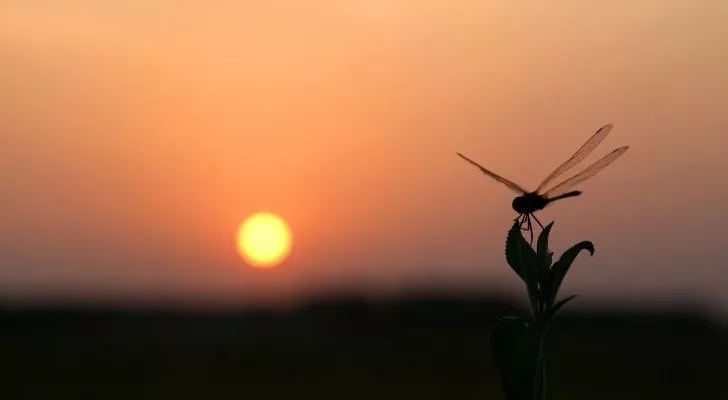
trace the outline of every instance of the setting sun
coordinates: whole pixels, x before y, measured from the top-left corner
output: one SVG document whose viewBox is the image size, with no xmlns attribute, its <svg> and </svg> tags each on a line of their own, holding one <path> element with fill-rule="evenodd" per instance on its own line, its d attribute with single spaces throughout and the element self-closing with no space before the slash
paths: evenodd
<svg viewBox="0 0 728 400">
<path fill-rule="evenodd" d="M 247 263 L 254 267 L 263 268 L 271 268 L 281 263 L 288 255 L 291 249 L 291 233 L 289 228 L 285 221 L 277 215 L 270 213 L 256 213 L 247 218 L 240 226 L 237 235 L 236 241 L 238 250 Z"/>
</svg>

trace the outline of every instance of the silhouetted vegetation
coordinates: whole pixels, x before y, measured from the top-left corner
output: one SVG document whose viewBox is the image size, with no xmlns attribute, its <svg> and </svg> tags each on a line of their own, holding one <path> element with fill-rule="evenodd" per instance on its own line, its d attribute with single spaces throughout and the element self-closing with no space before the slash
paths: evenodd
<svg viewBox="0 0 728 400">
<path fill-rule="evenodd" d="M 61 309 L 9 310 L 0 311 L 0 354 L 4 399 L 74 399 L 247 398 L 254 395 L 264 398 L 373 399 L 503 399 L 502 389 L 488 342 L 488 332 L 499 317 L 524 311 L 506 299 L 441 297 L 435 296 L 384 301 L 358 298 L 322 300 L 293 311 L 195 312 L 107 309 Z M 639 399 L 728 398 L 723 379 L 728 373 L 728 334 L 697 314 L 686 314 L 564 313 L 550 329 L 545 352 L 554 353 L 547 366 L 550 399 Z"/>
</svg>

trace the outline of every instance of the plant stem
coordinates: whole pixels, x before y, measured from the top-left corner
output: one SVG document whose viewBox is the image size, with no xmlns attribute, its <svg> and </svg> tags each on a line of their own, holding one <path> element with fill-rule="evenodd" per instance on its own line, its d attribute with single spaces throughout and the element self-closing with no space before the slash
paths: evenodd
<svg viewBox="0 0 728 400">
<path fill-rule="evenodd" d="M 545 359 L 542 347 L 539 353 L 537 371 L 535 378 L 534 390 L 533 397 L 534 400 L 545 400 L 546 396 L 546 380 Z"/>
</svg>

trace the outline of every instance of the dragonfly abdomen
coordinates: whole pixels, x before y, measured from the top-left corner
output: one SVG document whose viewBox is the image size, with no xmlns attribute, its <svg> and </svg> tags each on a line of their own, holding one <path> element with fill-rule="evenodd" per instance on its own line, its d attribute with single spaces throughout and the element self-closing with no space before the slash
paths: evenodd
<svg viewBox="0 0 728 400">
<path fill-rule="evenodd" d="M 552 202 L 560 199 L 577 196 L 581 194 L 583 192 L 579 191 L 572 191 L 560 195 L 548 198 L 547 199 L 548 202 Z"/>
</svg>

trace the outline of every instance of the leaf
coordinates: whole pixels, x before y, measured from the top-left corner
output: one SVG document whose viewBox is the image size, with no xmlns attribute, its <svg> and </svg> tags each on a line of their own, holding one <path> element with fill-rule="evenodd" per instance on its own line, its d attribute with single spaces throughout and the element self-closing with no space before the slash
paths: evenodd
<svg viewBox="0 0 728 400">
<path fill-rule="evenodd" d="M 538 289 L 538 266 L 536 253 L 533 249 L 523 237 L 521 233 L 520 223 L 517 220 L 509 231 L 506 242 L 506 260 L 511 267 L 525 283 L 528 291 L 531 307 L 534 314 L 538 311 L 537 303 Z"/>
<path fill-rule="evenodd" d="M 568 302 L 578 296 L 576 295 L 571 295 L 557 302 L 546 310 L 541 316 L 537 324 L 541 330 L 545 333 L 548 327 L 553 319 L 561 308 Z"/>
<path fill-rule="evenodd" d="M 495 325 L 491 335 L 490 342 L 492 351 L 501 376 L 502 383 L 508 400 L 533 400 L 534 393 L 540 393 L 542 388 L 535 386 L 540 384 L 539 377 L 539 369 L 542 365 L 541 360 L 541 352 L 543 337 L 542 331 L 531 325 L 526 320 L 516 317 L 507 317 L 499 320 Z"/>
<path fill-rule="evenodd" d="M 554 223 L 552 222 L 546 226 L 539 235 L 537 242 L 537 253 L 539 277 L 539 282 L 542 287 L 549 273 L 552 261 L 552 256 L 548 249 L 548 242 L 550 231 Z"/>
<path fill-rule="evenodd" d="M 595 250 L 593 244 L 589 241 L 583 241 L 571 247 L 562 254 L 558 261 L 554 263 L 551 269 L 547 286 L 548 286 L 549 300 L 548 304 L 551 305 L 555 301 L 561 284 L 571 265 L 577 256 L 582 250 L 586 250 L 590 252 L 590 255 L 593 255 Z"/>
<path fill-rule="evenodd" d="M 524 282 L 526 282 L 526 276 L 519 252 L 519 248 L 522 246 L 521 241 L 525 242 L 521 234 L 520 224 L 517 220 L 507 234 L 505 251 L 506 255 L 506 260 L 509 265 Z"/>
<path fill-rule="evenodd" d="M 551 222 L 545 227 L 539 235 L 537 242 L 537 248 L 539 257 L 544 254 L 548 253 L 548 238 L 552 227 L 555 222 Z"/>
</svg>

